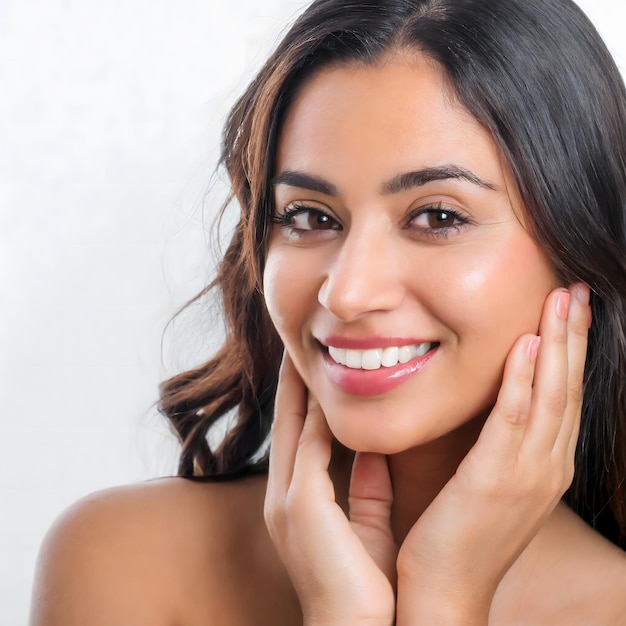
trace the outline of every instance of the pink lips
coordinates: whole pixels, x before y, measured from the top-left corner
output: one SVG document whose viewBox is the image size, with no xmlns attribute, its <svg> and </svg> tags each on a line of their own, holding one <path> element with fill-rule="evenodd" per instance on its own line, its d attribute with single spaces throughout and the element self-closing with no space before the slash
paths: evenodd
<svg viewBox="0 0 626 626">
<path fill-rule="evenodd" d="M 394 389 L 399 386 L 422 369 L 438 350 L 438 344 L 428 352 L 406 363 L 399 363 L 392 367 L 382 367 L 376 370 L 353 369 L 337 363 L 332 359 L 326 350 L 324 350 L 324 368 L 330 380 L 334 383 L 346 394 L 365 397 L 381 395 Z M 417 339 L 378 337 L 363 339 L 356 339 L 336 337 L 329 337 L 320 342 L 325 346 L 331 345 L 338 348 L 357 349 L 361 350 L 386 347 L 428 343 L 428 341 Z"/>
<path fill-rule="evenodd" d="M 333 336 L 318 340 L 324 347 L 332 346 L 340 348 L 363 350 L 377 348 L 381 348 L 429 343 L 429 340 L 415 338 L 383 337 L 353 338 L 336 336 Z"/>
</svg>

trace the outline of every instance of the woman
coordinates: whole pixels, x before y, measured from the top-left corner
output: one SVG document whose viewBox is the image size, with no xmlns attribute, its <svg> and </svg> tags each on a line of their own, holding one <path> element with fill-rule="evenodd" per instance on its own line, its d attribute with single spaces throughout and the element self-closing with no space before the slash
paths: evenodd
<svg viewBox="0 0 626 626">
<path fill-rule="evenodd" d="M 229 332 L 224 346 L 208 364 L 164 383 L 161 404 L 183 445 L 179 478 L 97 494 L 76 505 L 53 529 L 43 549 L 32 624 L 596 624 L 626 623 L 624 535 L 626 531 L 625 455 L 626 149 L 626 99 L 620 75 L 593 27 L 570 0 L 390 0 L 370 3 L 317 0 L 301 16 L 232 111 L 225 130 L 222 156 L 243 214 L 214 283 L 222 298 Z M 210 448 L 212 425 L 237 415 L 221 445 Z M 274 415 L 268 479 L 266 443 Z"/>
</svg>

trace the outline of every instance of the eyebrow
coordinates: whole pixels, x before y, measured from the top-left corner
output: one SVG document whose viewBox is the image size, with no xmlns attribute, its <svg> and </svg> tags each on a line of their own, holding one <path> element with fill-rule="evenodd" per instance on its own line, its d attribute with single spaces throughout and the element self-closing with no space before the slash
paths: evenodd
<svg viewBox="0 0 626 626">
<path fill-rule="evenodd" d="M 465 168 L 455 165 L 444 165 L 425 168 L 397 175 L 383 184 L 382 191 L 384 195 L 396 193 L 418 187 L 434 181 L 451 179 L 466 181 L 489 190 L 495 190 L 496 186 L 484 180 Z M 269 180 L 271 187 L 282 184 L 321 193 L 330 196 L 338 196 L 337 186 L 318 176 L 297 171 L 287 170 Z"/>
<path fill-rule="evenodd" d="M 317 192 L 331 196 L 338 196 L 338 190 L 336 186 L 320 177 L 296 171 L 287 170 L 278 175 L 270 180 L 270 186 L 273 187 L 281 184 Z"/>
<path fill-rule="evenodd" d="M 424 185 L 430 182 L 441 180 L 453 179 L 465 181 L 486 189 L 493 190 L 497 189 L 493 184 L 483 180 L 469 170 L 456 165 L 442 165 L 444 166 L 429 167 L 398 175 L 386 182 L 383 186 L 384 193 L 395 193 Z"/>
</svg>

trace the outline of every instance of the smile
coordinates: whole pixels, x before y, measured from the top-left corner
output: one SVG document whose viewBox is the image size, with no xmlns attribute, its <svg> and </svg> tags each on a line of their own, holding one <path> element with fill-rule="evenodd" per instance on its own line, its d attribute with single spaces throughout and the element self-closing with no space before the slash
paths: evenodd
<svg viewBox="0 0 626 626">
<path fill-rule="evenodd" d="M 391 391 L 420 372 L 439 351 L 440 342 L 417 342 L 413 344 L 379 347 L 368 347 L 377 345 L 371 340 L 358 340 L 361 345 L 365 343 L 367 347 L 361 348 L 332 346 L 329 342 L 322 345 L 324 355 L 322 361 L 324 369 L 330 381 L 342 391 L 350 395 L 366 397 L 381 395 Z M 335 342 L 347 344 L 358 342 L 347 340 L 339 340 Z"/>
<path fill-rule="evenodd" d="M 423 356 L 433 348 L 436 344 L 430 342 L 417 344 L 401 346 L 391 346 L 383 348 L 377 348 L 361 350 L 357 349 L 338 348 L 333 346 L 328 346 L 328 352 L 331 358 L 337 363 L 352 369 L 375 370 L 379 369 L 383 367 L 388 368 L 401 364 L 407 363 L 415 358 Z"/>
</svg>

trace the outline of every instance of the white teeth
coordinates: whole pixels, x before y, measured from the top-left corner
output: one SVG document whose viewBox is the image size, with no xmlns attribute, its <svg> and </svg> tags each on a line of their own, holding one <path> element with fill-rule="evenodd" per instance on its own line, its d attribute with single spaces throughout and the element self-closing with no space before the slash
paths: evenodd
<svg viewBox="0 0 626 626">
<path fill-rule="evenodd" d="M 379 369 L 382 363 L 382 349 L 371 349 L 363 352 L 362 357 L 362 369 L 372 370 Z"/>
<path fill-rule="evenodd" d="M 414 356 L 416 352 L 415 346 L 403 346 L 399 348 L 398 361 L 401 363 L 406 363 L 411 360 Z"/>
<path fill-rule="evenodd" d="M 328 347 L 330 356 L 332 357 L 334 361 L 341 364 L 345 364 L 345 349 L 338 348 L 331 346 Z"/>
<path fill-rule="evenodd" d="M 398 362 L 398 358 L 399 348 L 394 346 L 383 349 L 382 365 L 385 367 L 390 367 L 395 366 Z"/>
<path fill-rule="evenodd" d="M 350 368 L 361 369 L 362 363 L 362 356 L 361 351 L 357 350 L 350 349 L 346 349 L 346 361 L 345 365 Z"/>
<path fill-rule="evenodd" d="M 416 348 L 416 356 L 422 356 L 426 354 L 431 348 L 433 344 L 427 343 L 423 344 L 419 344 Z"/>
<path fill-rule="evenodd" d="M 406 363 L 413 359 L 424 355 L 433 347 L 434 343 L 423 343 L 413 345 L 362 350 L 337 348 L 332 346 L 328 347 L 329 354 L 334 361 L 353 369 L 377 370 L 381 367 L 392 367 L 400 363 Z"/>
</svg>

